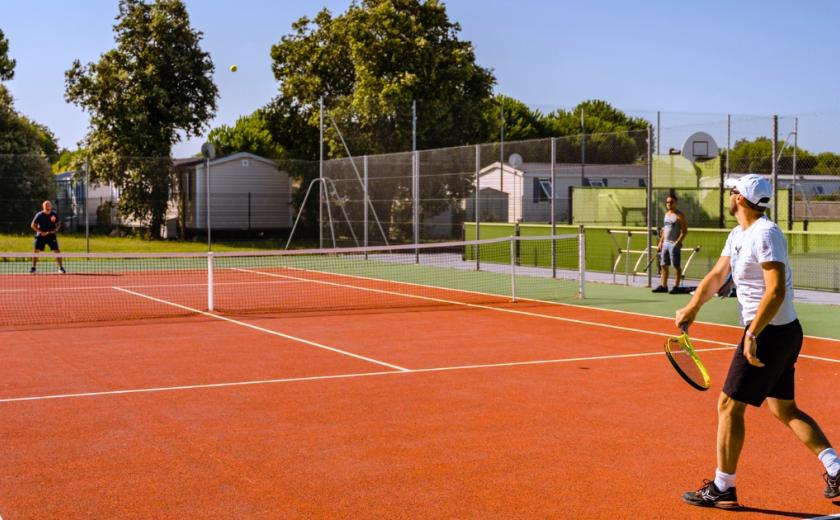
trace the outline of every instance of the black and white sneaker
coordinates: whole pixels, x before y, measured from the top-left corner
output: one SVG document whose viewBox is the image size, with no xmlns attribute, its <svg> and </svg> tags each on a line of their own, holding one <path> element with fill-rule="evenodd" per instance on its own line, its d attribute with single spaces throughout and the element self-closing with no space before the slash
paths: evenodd
<svg viewBox="0 0 840 520">
<path fill-rule="evenodd" d="M 829 499 L 832 499 L 840 496 L 840 471 L 834 477 L 830 477 L 827 472 L 823 476 L 826 483 L 826 487 L 824 491 L 824 496 Z"/>
<path fill-rule="evenodd" d="M 740 507 L 737 500 L 736 487 L 731 487 L 722 493 L 711 480 L 704 480 L 704 485 L 696 491 L 691 491 L 684 493 L 682 497 L 684 502 L 691 505 L 703 507 L 711 507 L 723 509 L 736 509 Z"/>
<path fill-rule="evenodd" d="M 58 270 L 60 274 L 66 274 L 66 272 L 65 268 L 61 267 L 60 266 Z"/>
<path fill-rule="evenodd" d="M 29 274 L 34 274 L 36 273 L 36 269 L 35 267 L 31 267 L 29 272 L 31 273 Z"/>
</svg>

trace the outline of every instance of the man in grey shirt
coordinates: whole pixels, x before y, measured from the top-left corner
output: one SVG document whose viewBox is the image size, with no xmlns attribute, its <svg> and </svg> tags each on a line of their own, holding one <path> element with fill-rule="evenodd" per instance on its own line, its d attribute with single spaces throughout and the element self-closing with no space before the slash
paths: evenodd
<svg viewBox="0 0 840 520">
<path fill-rule="evenodd" d="M 667 284 L 669 268 L 672 264 L 675 269 L 675 283 L 671 293 L 677 292 L 682 280 L 681 257 L 681 251 L 682 243 L 688 231 L 687 221 L 683 213 L 677 209 L 677 195 L 671 194 L 665 199 L 666 211 L 663 221 L 663 228 L 657 248 L 659 259 L 661 278 L 660 286 L 656 288 L 651 292 L 658 293 L 668 292 Z"/>
</svg>

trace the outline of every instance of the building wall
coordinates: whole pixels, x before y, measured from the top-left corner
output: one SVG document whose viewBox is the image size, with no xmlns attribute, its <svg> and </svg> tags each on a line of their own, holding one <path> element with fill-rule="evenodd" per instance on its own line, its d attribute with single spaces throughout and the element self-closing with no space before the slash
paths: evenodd
<svg viewBox="0 0 840 520">
<path fill-rule="evenodd" d="M 211 201 L 210 214 L 212 229 L 274 229 L 291 227 L 291 188 L 288 174 L 265 162 L 247 157 L 241 157 L 211 165 Z M 198 229 L 206 229 L 206 203 L 207 187 L 205 165 L 197 165 L 189 181 L 193 196 L 187 200 L 188 212 L 187 227 Z"/>
</svg>

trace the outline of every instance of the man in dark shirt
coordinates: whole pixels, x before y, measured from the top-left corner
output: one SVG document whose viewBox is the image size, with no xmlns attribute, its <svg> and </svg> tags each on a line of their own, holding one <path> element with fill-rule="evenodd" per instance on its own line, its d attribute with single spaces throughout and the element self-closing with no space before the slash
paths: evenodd
<svg viewBox="0 0 840 520">
<path fill-rule="evenodd" d="M 52 205 L 50 201 L 44 201 L 42 205 L 42 211 L 39 211 L 32 220 L 31 227 L 35 232 L 34 249 L 35 254 L 30 272 L 35 273 L 38 259 L 37 254 L 44 251 L 46 245 L 49 245 L 51 252 L 60 253 L 56 234 L 60 228 L 60 221 L 56 212 L 52 209 Z M 66 272 L 62 264 L 61 256 L 57 256 L 57 260 L 59 267 L 59 271 L 62 275 Z"/>
</svg>

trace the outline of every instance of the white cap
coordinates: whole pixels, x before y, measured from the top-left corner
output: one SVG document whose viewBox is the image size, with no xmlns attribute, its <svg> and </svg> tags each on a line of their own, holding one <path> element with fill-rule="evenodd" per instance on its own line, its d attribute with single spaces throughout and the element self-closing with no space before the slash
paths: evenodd
<svg viewBox="0 0 840 520">
<path fill-rule="evenodd" d="M 737 179 L 729 178 L 724 181 L 727 188 L 734 188 L 749 201 L 755 205 L 764 208 L 768 208 L 773 194 L 772 184 L 763 176 L 756 174 L 746 174 Z"/>
</svg>

